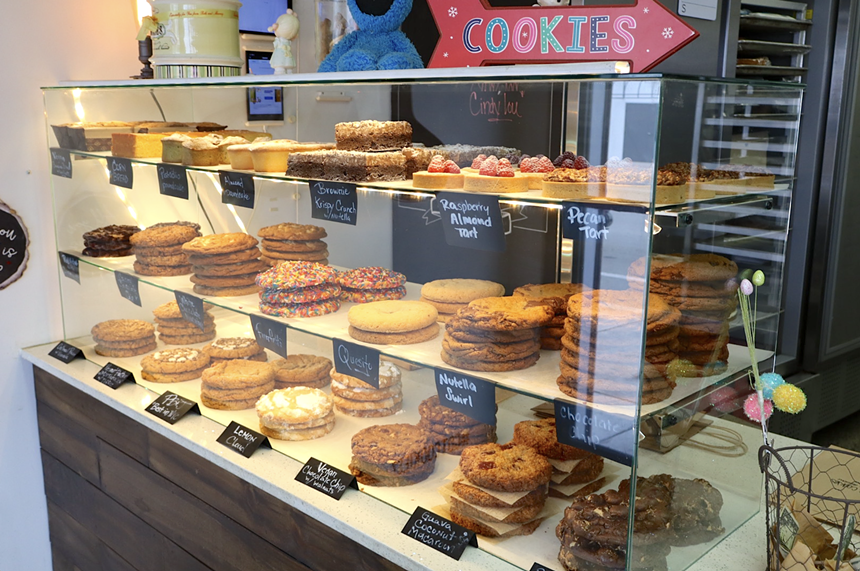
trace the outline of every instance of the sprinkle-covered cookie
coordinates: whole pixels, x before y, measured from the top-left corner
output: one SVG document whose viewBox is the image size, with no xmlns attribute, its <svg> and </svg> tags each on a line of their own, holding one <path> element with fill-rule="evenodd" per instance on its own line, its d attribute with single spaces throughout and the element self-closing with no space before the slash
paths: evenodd
<svg viewBox="0 0 860 571">
<path fill-rule="evenodd" d="M 345 302 L 364 303 L 389 299 L 395 300 L 400 299 L 406 295 L 406 288 L 401 286 L 401 287 L 382 289 L 370 289 L 366 290 L 358 289 L 342 288 L 341 296 L 341 300 Z"/>
<path fill-rule="evenodd" d="M 404 285 L 406 281 L 406 276 L 398 272 L 396 272 L 380 267 L 363 267 L 343 272 L 337 273 L 337 283 L 343 287 L 354 290 L 371 289 L 387 289 L 396 288 Z"/>
<path fill-rule="evenodd" d="M 258 286 L 268 289 L 286 290 L 318 285 L 335 281 L 336 270 L 328 266 L 314 262 L 294 261 L 286 261 L 269 270 L 258 275 L 256 282 Z"/>
<path fill-rule="evenodd" d="M 336 299 L 328 299 L 315 302 L 275 305 L 260 302 L 260 308 L 261 312 L 268 315 L 274 315 L 282 317 L 314 317 L 323 315 L 337 311 L 340 307 L 340 301 Z"/>
<path fill-rule="evenodd" d="M 301 303 L 307 303 L 341 297 L 341 287 L 332 283 L 326 283 L 321 285 L 283 290 L 279 289 L 268 289 L 261 292 L 260 297 L 262 302 L 271 305 L 279 305 Z"/>
</svg>

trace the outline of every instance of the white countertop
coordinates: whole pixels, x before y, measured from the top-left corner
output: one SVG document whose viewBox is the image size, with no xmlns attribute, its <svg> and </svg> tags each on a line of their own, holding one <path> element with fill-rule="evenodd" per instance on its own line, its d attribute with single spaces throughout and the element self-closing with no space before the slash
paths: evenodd
<svg viewBox="0 0 860 571">
<path fill-rule="evenodd" d="M 406 569 L 420 571 L 474 571 L 490 569 L 501 571 L 515 571 L 519 568 L 483 550 L 468 548 L 459 562 L 420 544 L 400 533 L 410 515 L 367 494 L 350 491 L 339 502 L 293 480 L 302 464 L 275 450 L 260 449 L 249 460 L 217 443 L 216 438 L 223 430 L 223 425 L 199 415 L 188 415 L 172 426 L 145 412 L 145 407 L 159 395 L 136 384 L 125 384 L 115 391 L 92 379 L 100 367 L 96 363 L 78 359 L 67 365 L 47 355 L 54 343 L 23 349 L 22 356 L 28 361 L 176 443 L 351 538 Z M 766 568 L 764 510 L 760 511 L 688 568 L 692 571 L 758 571 Z M 777 446 L 791 445 L 796 441 L 777 436 Z M 541 561 L 552 565 L 555 561 Z"/>
</svg>

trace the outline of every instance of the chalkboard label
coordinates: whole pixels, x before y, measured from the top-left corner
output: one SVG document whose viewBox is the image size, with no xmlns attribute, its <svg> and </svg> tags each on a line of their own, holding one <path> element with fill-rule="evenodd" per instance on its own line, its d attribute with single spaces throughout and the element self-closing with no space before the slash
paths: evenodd
<svg viewBox="0 0 860 571">
<path fill-rule="evenodd" d="M 123 272 L 115 271 L 114 274 L 117 286 L 122 297 L 130 301 L 138 306 L 142 306 L 139 290 L 139 281 L 137 277 Z"/>
<path fill-rule="evenodd" d="M 183 397 L 172 392 L 166 391 L 150 404 L 145 410 L 170 424 L 174 424 L 185 415 L 191 411 L 200 412 L 198 404 L 192 400 Z"/>
<path fill-rule="evenodd" d="M 72 164 L 69 149 L 51 148 L 50 151 L 51 156 L 52 174 L 56 176 L 72 179 Z"/>
<path fill-rule="evenodd" d="M 638 442 L 638 429 L 634 417 L 611 413 L 580 404 L 555 399 L 554 403 L 557 437 L 558 441 L 599 455 L 629 467 L 632 466 L 634 449 Z"/>
<path fill-rule="evenodd" d="M 647 207 L 632 205 L 614 204 L 610 206 L 596 205 L 592 203 L 581 203 L 565 201 L 562 207 L 562 228 L 563 238 L 584 241 L 606 242 L 612 238 L 613 242 L 620 243 L 639 237 L 644 233 L 643 226 L 647 212 Z M 615 222 L 615 229 L 611 228 Z M 630 234 L 635 231 L 635 235 Z"/>
<path fill-rule="evenodd" d="M 250 319 L 254 335 L 257 342 L 263 348 L 268 349 L 285 358 L 287 357 L 287 327 L 285 323 L 277 321 L 253 314 L 250 314 Z"/>
<path fill-rule="evenodd" d="M 112 157 L 107 157 L 107 164 L 110 175 L 109 181 L 111 185 L 117 186 L 129 189 L 133 189 L 133 172 L 131 160 L 126 158 Z"/>
<path fill-rule="evenodd" d="M 203 304 L 203 300 L 195 296 L 179 291 L 174 291 L 175 298 L 183 319 L 197 326 L 202 331 L 204 327 L 205 314 Z"/>
<path fill-rule="evenodd" d="M 311 218 L 353 225 L 357 223 L 358 202 L 356 185 L 351 183 L 324 181 L 310 181 L 312 211 Z"/>
<path fill-rule="evenodd" d="M 220 171 L 219 175 L 222 189 L 222 194 L 221 196 L 223 204 L 230 204 L 247 208 L 253 209 L 255 202 L 255 186 L 253 175 L 230 171 Z"/>
<path fill-rule="evenodd" d="M 107 386 L 113 389 L 117 389 L 121 385 L 126 382 L 134 382 L 134 375 L 129 371 L 113 364 L 109 362 L 95 375 L 94 379 Z"/>
<path fill-rule="evenodd" d="M 72 255 L 66 253 L 60 252 L 59 257 L 63 273 L 67 278 L 72 279 L 80 284 L 79 259 Z"/>
<path fill-rule="evenodd" d="M 216 441 L 249 459 L 259 447 L 270 447 L 267 437 L 236 422 L 233 420 L 217 439 Z"/>
<path fill-rule="evenodd" d="M 189 196 L 189 189 L 188 180 L 185 167 L 179 165 L 165 164 L 160 164 L 157 168 L 157 172 L 160 194 L 188 200 Z"/>
<path fill-rule="evenodd" d="M 20 278 L 26 268 L 29 257 L 28 247 L 29 241 L 26 228 L 22 220 L 6 205 L 0 201 L 0 289 L 4 288 Z"/>
<path fill-rule="evenodd" d="M 506 249 L 501 213 L 497 195 L 477 195 L 448 192 L 437 192 L 434 207 L 441 216 L 446 241 L 448 245 L 487 251 L 502 252 Z"/>
<path fill-rule="evenodd" d="M 61 341 L 49 352 L 49 356 L 53 357 L 67 364 L 77 358 L 85 358 L 84 354 L 82 350 L 65 342 Z"/>
<path fill-rule="evenodd" d="M 417 507 L 401 532 L 406 535 L 456 560 L 460 559 L 467 545 L 478 547 L 475 533 L 451 521 L 421 507 Z"/>
<path fill-rule="evenodd" d="M 484 380 L 467 375 L 436 368 L 434 370 L 435 374 L 437 394 L 441 405 L 466 415 L 485 424 L 496 425 L 495 385 Z"/>
<path fill-rule="evenodd" d="M 312 457 L 308 461 L 296 476 L 296 480 L 329 496 L 337 500 L 341 498 L 348 487 L 358 489 L 355 477 L 351 474 L 333 467 L 326 463 Z"/>
<path fill-rule="evenodd" d="M 332 338 L 335 372 L 357 378 L 377 388 L 379 387 L 379 350 L 334 338 Z"/>
<path fill-rule="evenodd" d="M 529 571 L 551 571 L 553 570 L 549 567 L 545 566 L 535 562 L 531 567 Z"/>
</svg>

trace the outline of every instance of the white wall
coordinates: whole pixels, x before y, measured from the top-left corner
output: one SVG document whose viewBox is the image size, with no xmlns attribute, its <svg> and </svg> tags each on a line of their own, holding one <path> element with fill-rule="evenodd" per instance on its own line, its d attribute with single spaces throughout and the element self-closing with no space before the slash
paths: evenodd
<svg viewBox="0 0 860 571">
<path fill-rule="evenodd" d="M 0 468 L 0 571 L 48 571 L 51 567 L 46 508 L 41 470 L 32 375 L 19 356 L 19 348 L 61 338 L 62 329 L 51 203 L 51 185 L 46 148 L 46 130 L 40 87 L 72 79 L 123 79 L 138 72 L 135 36 L 137 30 L 131 0 L 21 0 L 3 2 L 5 22 L 0 38 L 0 126 L 0 198 L 20 214 L 28 227 L 31 241 L 29 265 L 21 280 L 0 291 Z"/>
</svg>

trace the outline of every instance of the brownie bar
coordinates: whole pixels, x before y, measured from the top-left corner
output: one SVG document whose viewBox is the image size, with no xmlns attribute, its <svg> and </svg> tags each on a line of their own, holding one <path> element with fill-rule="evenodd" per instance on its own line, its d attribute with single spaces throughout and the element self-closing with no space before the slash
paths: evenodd
<svg viewBox="0 0 860 571">
<path fill-rule="evenodd" d="M 307 152 L 290 153 L 288 160 L 288 167 L 287 171 L 290 176 L 301 178 L 320 180 L 325 179 L 325 158 L 331 151 L 311 151 Z"/>
<path fill-rule="evenodd" d="M 405 157 L 400 151 L 371 153 L 356 151 L 317 151 L 302 153 L 290 153 L 288 171 L 293 176 L 310 179 L 357 182 L 392 181 L 405 179 Z"/>
<path fill-rule="evenodd" d="M 412 143 L 412 125 L 405 121 L 382 122 L 373 120 L 367 121 L 339 123 L 335 125 L 335 134 L 337 149 L 342 150 L 367 151 L 399 150 L 404 147 L 410 147 Z"/>
</svg>

